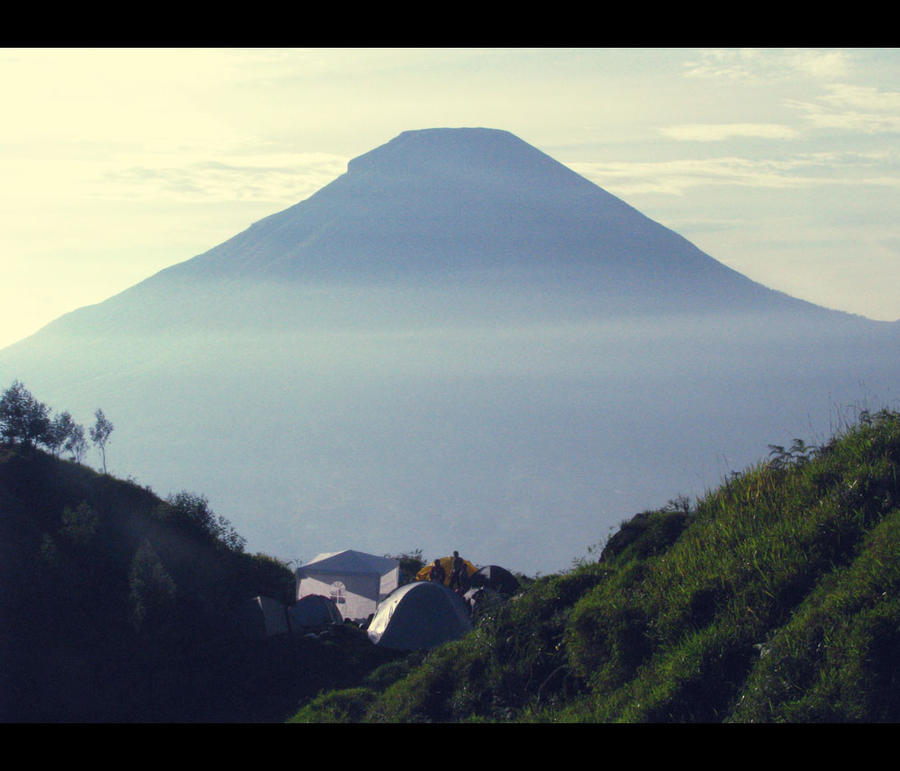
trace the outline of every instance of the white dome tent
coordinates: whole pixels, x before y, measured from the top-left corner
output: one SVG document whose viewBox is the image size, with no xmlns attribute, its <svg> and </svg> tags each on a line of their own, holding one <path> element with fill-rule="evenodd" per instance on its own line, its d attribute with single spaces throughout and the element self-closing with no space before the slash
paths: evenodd
<svg viewBox="0 0 900 771">
<path fill-rule="evenodd" d="M 338 552 L 321 554 L 296 570 L 297 600 L 309 595 L 321 595 L 334 601 L 343 618 L 353 620 L 363 620 L 375 612 L 378 604 L 399 586 L 399 561 L 352 550 Z"/>
<path fill-rule="evenodd" d="M 428 581 L 417 581 L 399 588 L 380 605 L 368 628 L 368 636 L 373 643 L 388 648 L 404 650 L 422 650 L 434 648 L 446 642 L 462 637 L 472 629 L 472 624 L 467 606 L 459 596 L 442 584 Z"/>
</svg>

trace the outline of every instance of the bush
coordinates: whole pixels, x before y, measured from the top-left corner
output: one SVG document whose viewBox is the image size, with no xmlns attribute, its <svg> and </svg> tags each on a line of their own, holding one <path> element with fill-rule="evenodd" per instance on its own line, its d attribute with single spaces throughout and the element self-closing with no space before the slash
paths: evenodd
<svg viewBox="0 0 900 771">
<path fill-rule="evenodd" d="M 368 709 L 376 698 L 376 692 L 363 686 L 349 689 L 332 691 L 318 696 L 312 700 L 286 722 L 292 723 L 357 723 L 362 722 Z"/>
</svg>

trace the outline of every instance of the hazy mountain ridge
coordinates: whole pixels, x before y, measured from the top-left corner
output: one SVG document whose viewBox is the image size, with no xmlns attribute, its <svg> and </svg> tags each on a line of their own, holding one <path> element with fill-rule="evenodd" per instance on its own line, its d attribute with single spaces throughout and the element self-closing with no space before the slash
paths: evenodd
<svg viewBox="0 0 900 771">
<path fill-rule="evenodd" d="M 494 324 L 570 316 L 585 318 L 735 312 L 830 315 L 817 306 L 759 285 L 699 251 L 691 243 L 507 132 L 488 129 L 433 129 L 408 132 L 350 162 L 346 173 L 302 202 L 264 219 L 204 254 L 170 267 L 106 301 L 65 315 L 46 331 L 104 335 L 130 329 L 157 332 L 171 328 L 278 326 L 333 324 L 458 323 L 477 314 Z M 361 315 L 359 291 L 381 298 Z M 832 311 L 835 322 L 850 315 Z"/>
<path fill-rule="evenodd" d="M 880 405 L 896 397 L 898 327 L 814 306 L 752 282 L 511 134 L 488 129 L 436 129 L 406 133 L 350 162 L 347 173 L 297 205 L 266 218 L 206 253 L 164 270 L 107 301 L 66 315 L 37 334 L 0 352 L 0 380 L 20 379 L 43 401 L 65 404 L 84 419 L 101 402 L 118 427 L 111 457 L 118 468 L 163 489 L 198 488 L 236 507 L 227 513 L 259 548 L 290 558 L 350 546 L 376 552 L 399 547 L 393 535 L 400 528 L 409 535 L 408 547 L 485 549 L 484 562 L 537 549 L 551 531 L 560 542 L 521 569 L 556 567 L 635 507 L 652 506 L 689 478 L 703 491 L 731 469 L 759 457 L 774 437 L 825 432 L 834 411 L 873 397 Z M 639 466 L 655 469 L 650 483 Z"/>
<path fill-rule="evenodd" d="M 349 163 L 347 172 L 302 202 L 264 219 L 204 254 L 170 267 L 93 309 L 95 314 L 108 305 L 136 303 L 142 293 L 155 292 L 151 301 L 161 303 L 170 292 L 187 296 L 170 298 L 169 305 L 190 310 L 189 293 L 212 297 L 231 289 L 251 303 L 255 284 L 301 285 L 335 292 L 340 288 L 427 284 L 448 291 L 448 284 L 473 285 L 496 282 L 496 290 L 513 293 L 541 281 L 544 291 L 588 291 L 608 302 L 629 292 L 642 301 L 612 309 L 641 313 L 716 310 L 775 312 L 781 310 L 819 310 L 816 306 L 761 286 L 699 251 L 691 243 L 507 132 L 484 129 L 437 129 L 408 132 Z"/>
</svg>

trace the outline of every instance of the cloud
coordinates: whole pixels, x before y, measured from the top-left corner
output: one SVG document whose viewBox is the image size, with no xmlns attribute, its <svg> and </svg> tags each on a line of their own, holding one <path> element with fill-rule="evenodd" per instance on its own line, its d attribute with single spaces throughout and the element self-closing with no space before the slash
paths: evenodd
<svg viewBox="0 0 900 771">
<path fill-rule="evenodd" d="M 807 128 L 873 135 L 900 132 L 900 91 L 883 89 L 877 82 L 873 85 L 855 82 L 865 74 L 862 65 L 866 57 L 854 50 L 830 49 L 706 49 L 698 52 L 684 68 L 685 78 L 727 82 L 728 86 L 779 88 L 786 94 L 802 89 L 812 94 L 801 98 L 785 95 L 780 104 L 799 112 Z M 667 137 L 679 140 L 711 141 L 736 137 L 793 138 L 802 132 L 783 123 L 755 123 L 674 125 L 662 131 Z M 882 67 L 894 67 L 894 57 L 888 57 Z M 881 51 L 868 58 L 885 59 Z M 872 70 L 867 77 L 877 77 L 877 70 Z"/>
<path fill-rule="evenodd" d="M 801 154 L 787 159 L 750 159 L 735 156 L 705 159 L 685 159 L 656 162 L 625 162 L 569 163 L 570 168 L 613 193 L 622 196 L 651 193 L 682 196 L 692 189 L 703 186 L 743 186 L 774 189 L 798 189 L 828 185 L 860 184 L 900 187 L 900 176 L 895 176 L 885 169 L 896 166 L 894 155 L 889 158 L 882 153 L 822 153 Z M 872 176 L 873 167 L 878 173 Z"/>
<path fill-rule="evenodd" d="M 195 160 L 188 162 L 178 159 L 150 159 L 144 163 L 136 163 L 118 170 L 110 169 L 99 178 L 95 195 L 104 196 L 174 200 L 205 203 L 242 200 L 284 202 L 292 203 L 304 199 L 346 171 L 348 158 L 325 153 L 263 154 L 250 156 L 231 156 L 225 161 Z"/>
<path fill-rule="evenodd" d="M 706 185 L 749 185 L 769 187 L 796 187 L 807 182 L 798 180 L 789 173 L 791 165 L 772 161 L 756 161 L 735 157 L 710 159 L 687 159 L 659 162 L 585 163 L 570 165 L 576 172 L 621 195 L 632 195 L 638 193 L 657 193 L 683 196 L 689 189 Z"/>
<path fill-rule="evenodd" d="M 866 134 L 889 133 L 900 131 L 900 91 L 884 91 L 875 87 L 845 84 L 834 84 L 827 87 L 827 93 L 817 99 L 788 101 L 788 105 L 805 114 L 805 118 L 816 128 L 831 129 L 859 132 Z"/>
<path fill-rule="evenodd" d="M 852 61 L 852 54 L 843 50 L 817 50 L 808 50 L 792 51 L 787 54 L 788 64 L 794 72 L 805 74 L 816 79 L 825 80 L 831 80 L 845 78 L 849 73 Z"/>
<path fill-rule="evenodd" d="M 660 129 L 661 133 L 669 138 L 681 141 L 719 141 L 739 137 L 746 138 L 791 139 L 798 137 L 798 132 L 792 127 L 781 124 L 759 123 L 726 123 L 722 124 L 683 124 L 671 126 Z"/>
<path fill-rule="evenodd" d="M 685 71 L 687 77 L 745 82 L 784 81 L 800 76 L 817 80 L 838 80 L 848 76 L 853 60 L 852 52 L 838 49 L 752 49 L 708 49 L 698 52 L 697 58 L 689 62 Z"/>
</svg>

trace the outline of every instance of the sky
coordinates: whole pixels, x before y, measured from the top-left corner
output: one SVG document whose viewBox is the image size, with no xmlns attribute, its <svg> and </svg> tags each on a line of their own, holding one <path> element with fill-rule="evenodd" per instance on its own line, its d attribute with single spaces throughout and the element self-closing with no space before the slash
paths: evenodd
<svg viewBox="0 0 900 771">
<path fill-rule="evenodd" d="M 892 322 L 900 318 L 900 49 L 646 49 L 634 48 L 514 49 L 0 48 L 0 348 L 22 339 L 66 312 L 102 301 L 166 267 L 205 252 L 263 218 L 307 197 L 345 171 L 347 162 L 407 130 L 449 126 L 481 126 L 508 130 L 697 245 L 709 255 L 764 285 L 825 306 Z"/>
</svg>

